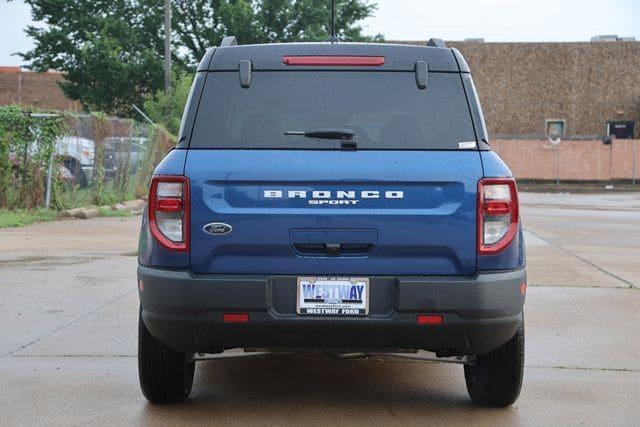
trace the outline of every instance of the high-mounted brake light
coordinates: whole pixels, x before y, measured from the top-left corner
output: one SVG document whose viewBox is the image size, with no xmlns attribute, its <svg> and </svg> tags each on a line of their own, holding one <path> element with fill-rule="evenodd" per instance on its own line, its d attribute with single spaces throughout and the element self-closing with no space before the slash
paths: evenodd
<svg viewBox="0 0 640 427">
<path fill-rule="evenodd" d="M 183 176 L 154 176 L 151 183 L 149 196 L 148 213 L 149 226 L 151 233 L 160 244 L 169 250 L 185 252 L 189 250 L 189 180 Z"/>
<path fill-rule="evenodd" d="M 516 184 L 514 178 L 486 178 L 479 181 L 478 186 L 477 226 L 478 232 L 478 253 L 482 255 L 499 253 L 509 245 L 518 232 L 519 210 Z"/>
<path fill-rule="evenodd" d="M 283 62 L 288 65 L 313 66 L 380 66 L 385 64 L 385 57 L 381 56 L 283 56 Z"/>
</svg>

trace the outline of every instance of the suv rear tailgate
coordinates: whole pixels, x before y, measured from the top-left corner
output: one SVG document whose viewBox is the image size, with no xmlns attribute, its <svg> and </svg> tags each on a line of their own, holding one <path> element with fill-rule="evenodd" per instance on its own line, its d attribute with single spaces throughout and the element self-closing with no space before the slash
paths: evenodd
<svg viewBox="0 0 640 427">
<path fill-rule="evenodd" d="M 472 275 L 476 269 L 476 202 L 477 182 L 483 175 L 478 151 L 392 151 L 250 150 L 198 149 L 189 151 L 184 172 L 191 180 L 191 270 L 196 273 L 301 274 L 340 275 Z M 229 224 L 234 228 L 229 234 L 209 234 L 203 227 L 214 222 Z"/>
</svg>

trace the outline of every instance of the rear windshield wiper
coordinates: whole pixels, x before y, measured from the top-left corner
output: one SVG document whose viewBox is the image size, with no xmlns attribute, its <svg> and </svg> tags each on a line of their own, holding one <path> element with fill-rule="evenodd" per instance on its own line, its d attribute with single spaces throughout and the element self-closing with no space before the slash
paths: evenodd
<svg viewBox="0 0 640 427">
<path fill-rule="evenodd" d="M 284 135 L 289 135 L 304 136 L 310 138 L 325 139 L 340 140 L 342 148 L 354 149 L 358 146 L 356 140 L 354 139 L 355 135 L 354 131 L 350 129 L 313 129 L 315 130 L 295 131 L 286 131 Z"/>
</svg>

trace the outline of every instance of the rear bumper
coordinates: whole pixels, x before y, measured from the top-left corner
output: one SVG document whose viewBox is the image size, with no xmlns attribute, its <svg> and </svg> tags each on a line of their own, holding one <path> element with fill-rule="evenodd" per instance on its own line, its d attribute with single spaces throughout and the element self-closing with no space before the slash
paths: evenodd
<svg viewBox="0 0 640 427">
<path fill-rule="evenodd" d="M 371 276 L 370 313 L 367 317 L 301 317 L 296 314 L 296 276 L 228 275 L 199 275 L 186 270 L 157 269 L 139 266 L 138 277 L 143 290 L 139 292 L 142 307 L 142 317 L 152 335 L 169 346 L 181 351 L 198 352 L 214 352 L 229 348 L 325 348 L 383 350 L 420 349 L 451 354 L 473 355 L 487 353 L 508 341 L 515 333 L 521 321 L 524 298 L 519 286 L 526 281 L 526 270 L 477 274 L 473 277 Z M 416 314 L 441 314 L 444 320 L 440 325 L 416 325 Z M 245 324 L 223 324 L 223 313 L 249 313 L 249 322 Z"/>
</svg>

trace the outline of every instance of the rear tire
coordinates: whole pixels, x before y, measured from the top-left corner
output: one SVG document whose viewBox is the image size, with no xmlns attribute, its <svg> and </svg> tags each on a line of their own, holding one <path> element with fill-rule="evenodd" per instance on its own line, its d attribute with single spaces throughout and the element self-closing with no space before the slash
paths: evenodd
<svg viewBox="0 0 640 427">
<path fill-rule="evenodd" d="M 524 319 L 514 336 L 508 342 L 492 352 L 485 355 L 477 356 L 477 363 L 473 365 L 465 365 L 464 370 L 467 389 L 470 396 L 474 403 L 484 406 L 497 407 L 505 407 L 515 403 L 520 393 L 524 370 L 524 346 L 525 340 Z"/>
<path fill-rule="evenodd" d="M 155 403 L 174 403 L 184 400 L 191 392 L 194 377 L 195 365 L 192 354 L 174 351 L 159 341 L 150 334 L 142 318 L 140 309 L 138 332 L 138 359 L 139 379 L 142 392 L 149 401 Z"/>
</svg>

